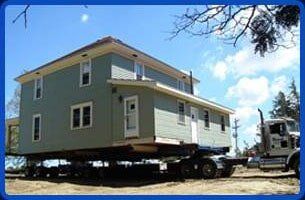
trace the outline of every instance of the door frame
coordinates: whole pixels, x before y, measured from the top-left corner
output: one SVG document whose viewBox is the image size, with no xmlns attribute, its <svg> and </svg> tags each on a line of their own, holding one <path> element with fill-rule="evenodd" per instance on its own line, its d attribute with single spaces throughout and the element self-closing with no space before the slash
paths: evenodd
<svg viewBox="0 0 305 200">
<path fill-rule="evenodd" d="M 123 115 L 124 121 L 124 137 L 127 138 L 134 137 L 138 137 L 139 135 L 139 109 L 138 96 L 136 95 L 132 96 L 126 97 L 124 99 L 124 117 Z M 136 110 L 135 112 L 136 128 L 133 130 L 127 130 L 127 108 L 126 110 L 127 101 L 131 101 L 129 100 L 135 100 L 135 106 Z"/>
<path fill-rule="evenodd" d="M 198 124 L 199 118 L 198 120 L 199 116 L 199 112 L 198 108 L 191 106 L 190 109 L 190 118 L 191 134 L 191 142 L 194 143 L 199 143 L 198 132 Z M 196 141 L 193 140 L 193 131 L 192 122 L 193 124 L 192 113 L 194 110 L 196 113 Z"/>
</svg>

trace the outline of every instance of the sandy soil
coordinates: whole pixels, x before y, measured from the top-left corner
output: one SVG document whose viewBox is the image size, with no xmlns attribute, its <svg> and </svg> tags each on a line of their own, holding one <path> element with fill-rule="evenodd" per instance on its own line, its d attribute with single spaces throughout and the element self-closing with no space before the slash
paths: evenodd
<svg viewBox="0 0 305 200">
<path fill-rule="evenodd" d="M 30 180 L 22 177 L 6 176 L 6 192 L 9 194 L 295 194 L 299 192 L 299 180 L 294 177 L 293 173 L 271 172 L 262 172 L 255 169 L 248 170 L 242 169 L 238 169 L 231 178 L 222 178 L 214 180 L 209 180 L 189 179 L 182 181 L 167 177 L 166 179 L 159 180 L 143 179 L 139 180 L 132 179 L 128 180 L 120 179 L 111 179 L 101 181 L 97 180 L 69 179 L 65 177 L 61 177 L 56 179 L 48 179 Z"/>
</svg>

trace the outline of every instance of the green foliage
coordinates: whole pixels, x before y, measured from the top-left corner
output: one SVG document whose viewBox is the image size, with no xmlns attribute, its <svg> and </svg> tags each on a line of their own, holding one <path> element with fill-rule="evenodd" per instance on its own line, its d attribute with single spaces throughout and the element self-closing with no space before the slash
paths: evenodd
<svg viewBox="0 0 305 200">
<path fill-rule="evenodd" d="M 281 91 L 280 90 L 278 94 L 273 101 L 273 108 L 269 113 L 271 118 L 288 117 L 292 118 L 299 122 L 300 112 L 300 105 L 299 94 L 296 87 L 294 78 L 289 87 L 289 94 L 287 95 Z"/>
</svg>

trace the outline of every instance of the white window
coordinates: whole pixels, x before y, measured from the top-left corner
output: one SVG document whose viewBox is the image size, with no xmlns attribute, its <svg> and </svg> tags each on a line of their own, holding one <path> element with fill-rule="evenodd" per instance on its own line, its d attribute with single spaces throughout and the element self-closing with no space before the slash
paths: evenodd
<svg viewBox="0 0 305 200">
<path fill-rule="evenodd" d="M 92 126 L 92 102 L 86 102 L 88 103 L 84 103 L 71 106 L 71 129 L 74 130 L 74 129 L 87 128 Z"/>
<path fill-rule="evenodd" d="M 32 140 L 33 142 L 40 141 L 41 137 L 41 114 L 35 114 L 34 116 L 33 114 L 32 129 Z"/>
<path fill-rule="evenodd" d="M 137 80 L 143 80 L 144 78 L 144 65 L 141 64 L 136 62 L 134 66 L 135 78 Z"/>
<path fill-rule="evenodd" d="M 179 101 L 177 102 L 178 116 L 178 123 L 186 124 L 185 123 L 185 102 L 181 101 Z"/>
<path fill-rule="evenodd" d="M 34 100 L 39 99 L 43 98 L 42 97 L 43 87 L 43 79 L 44 78 L 40 77 L 35 79 L 35 83 L 33 84 L 35 84 L 34 91 Z"/>
<path fill-rule="evenodd" d="M 208 110 L 204 110 L 204 127 L 206 128 L 210 128 L 210 120 L 209 111 Z"/>
<path fill-rule="evenodd" d="M 125 137 L 134 137 L 139 135 L 139 130 L 138 111 L 138 97 L 136 96 L 132 96 L 130 97 L 124 98 L 124 120 L 125 118 L 124 123 Z"/>
<path fill-rule="evenodd" d="M 80 87 L 87 86 L 89 86 L 91 83 L 91 60 L 87 60 L 80 63 Z"/>
<path fill-rule="evenodd" d="M 186 90 L 185 89 L 185 84 L 183 80 L 179 79 L 177 79 L 177 88 L 182 91 Z"/>
<path fill-rule="evenodd" d="M 224 133 L 225 129 L 225 118 L 222 114 L 220 117 L 221 128 L 221 132 L 222 130 Z"/>
</svg>

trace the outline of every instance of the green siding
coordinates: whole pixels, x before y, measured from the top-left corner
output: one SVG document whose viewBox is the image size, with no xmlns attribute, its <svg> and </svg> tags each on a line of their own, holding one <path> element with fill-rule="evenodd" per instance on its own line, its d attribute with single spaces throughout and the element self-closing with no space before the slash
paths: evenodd
<svg viewBox="0 0 305 200">
<path fill-rule="evenodd" d="M 91 86 L 79 88 L 79 77 L 80 71 L 79 64 L 63 69 L 43 77 L 43 98 L 39 100 L 33 100 L 34 85 L 34 81 L 32 81 L 22 84 L 20 123 L 20 153 L 29 153 L 49 151 L 68 150 L 74 149 L 91 148 L 107 146 L 111 143 L 111 123 L 110 119 L 111 114 L 110 110 L 111 104 L 111 88 L 110 84 L 106 84 L 106 80 L 110 77 L 111 56 L 109 54 L 92 59 L 92 82 Z M 70 106 L 88 101 L 93 101 L 93 126 L 90 128 L 70 131 Z M 32 115 L 39 113 L 42 115 L 41 142 L 32 142 Z"/>
<path fill-rule="evenodd" d="M 230 128 L 229 115 L 223 114 L 225 117 L 226 128 L 225 132 L 221 132 L 220 121 L 220 117 L 221 113 L 210 109 L 210 129 L 204 129 L 203 113 L 204 107 L 186 102 L 186 120 L 184 125 L 178 123 L 177 104 L 177 98 L 161 93 L 156 93 L 154 98 L 155 112 L 155 136 L 181 140 L 189 144 L 192 140 L 190 118 L 190 107 L 192 106 L 198 108 L 198 130 L 197 128 L 199 144 L 203 146 L 231 146 L 230 135 Z"/>
<path fill-rule="evenodd" d="M 123 98 L 132 96 L 136 95 L 138 96 L 139 112 L 139 138 L 146 138 L 154 136 L 154 121 L 153 96 L 150 89 L 146 88 L 135 87 L 125 86 L 116 86 L 116 91 L 112 96 L 112 113 L 113 113 L 112 117 L 113 121 L 112 120 L 113 126 L 113 142 L 124 140 L 125 139 L 124 134 L 124 101 L 120 101 L 120 96 Z"/>
</svg>

